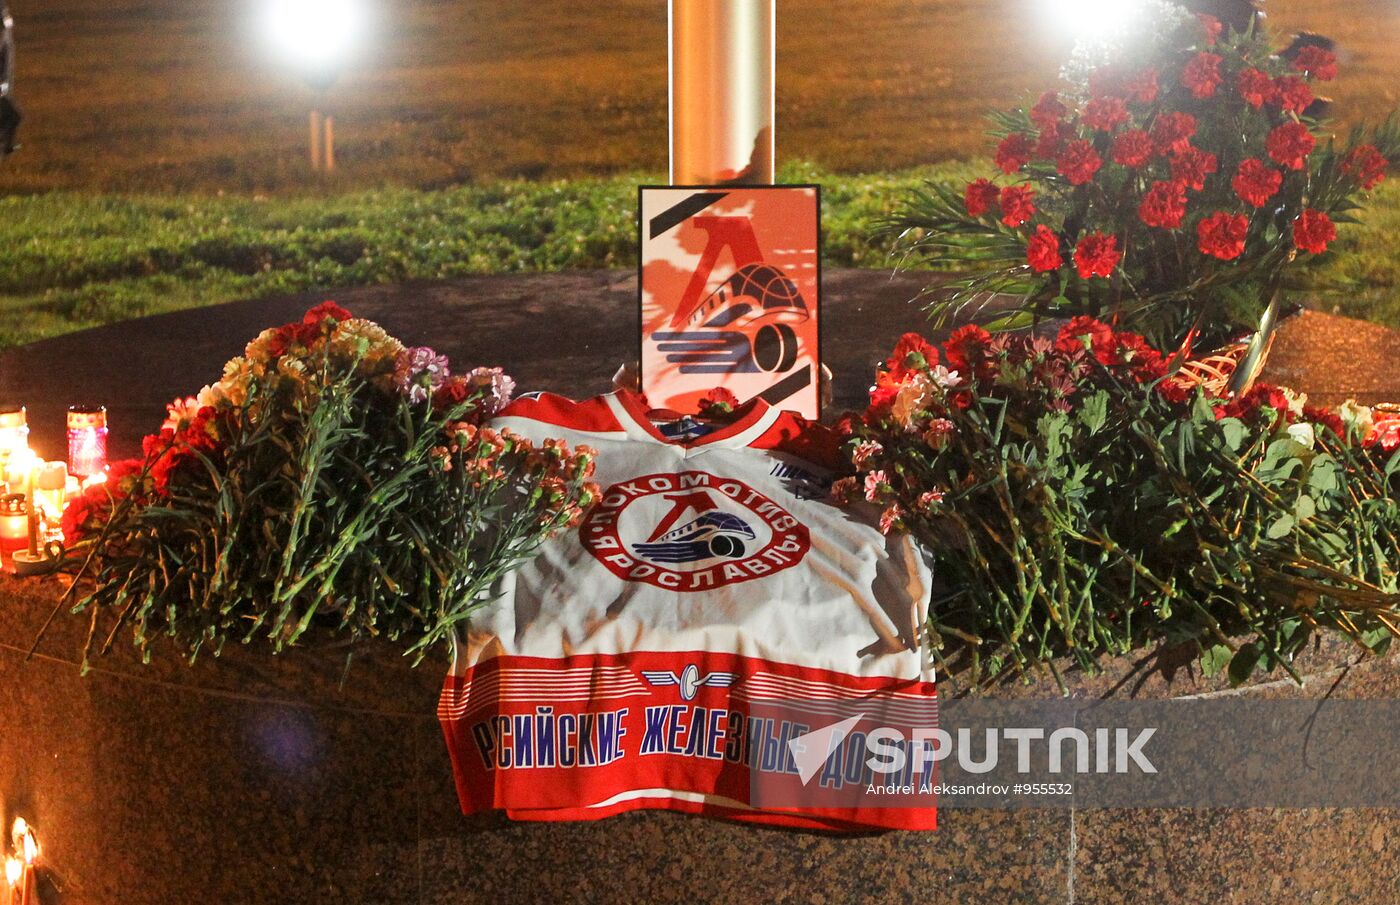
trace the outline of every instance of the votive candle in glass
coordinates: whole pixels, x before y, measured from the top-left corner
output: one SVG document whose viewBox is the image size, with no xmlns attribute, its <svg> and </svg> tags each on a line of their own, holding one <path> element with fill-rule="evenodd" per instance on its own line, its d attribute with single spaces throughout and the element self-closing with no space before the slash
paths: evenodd
<svg viewBox="0 0 1400 905">
<path fill-rule="evenodd" d="M 4 463 L 4 476 L 10 493 L 23 495 L 28 493 L 30 478 L 40 462 L 36 454 L 26 446 L 13 452 Z"/>
<path fill-rule="evenodd" d="M 43 518 L 50 524 L 57 524 L 61 519 L 65 503 L 65 494 L 68 477 L 67 465 L 60 461 L 47 461 L 40 464 L 36 470 L 35 487 L 35 496 L 36 504 Z"/>
<path fill-rule="evenodd" d="M 108 433 L 106 408 L 101 406 L 69 406 L 67 417 L 68 458 L 70 471 L 82 479 L 104 472 L 107 465 L 107 439 Z"/>
<path fill-rule="evenodd" d="M 28 448 L 29 428 L 27 424 L 27 413 L 24 406 L 0 406 L 0 467 L 15 453 Z"/>
<path fill-rule="evenodd" d="M 25 496 L 21 494 L 10 494 L 0 497 L 0 544 L 11 550 L 28 543 L 28 510 Z"/>
</svg>

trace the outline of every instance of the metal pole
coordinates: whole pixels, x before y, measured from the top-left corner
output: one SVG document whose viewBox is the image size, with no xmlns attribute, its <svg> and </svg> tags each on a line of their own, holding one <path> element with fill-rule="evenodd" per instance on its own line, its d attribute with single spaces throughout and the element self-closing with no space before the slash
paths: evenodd
<svg viewBox="0 0 1400 905">
<path fill-rule="evenodd" d="M 772 184 L 774 176 L 774 89 L 776 0 L 669 0 L 670 116 L 670 172 L 672 184 Z"/>
<path fill-rule="evenodd" d="M 325 137 L 324 150 L 325 170 L 328 172 L 335 170 L 334 131 L 334 120 L 333 115 L 327 114 L 324 121 L 325 127 Z"/>
</svg>

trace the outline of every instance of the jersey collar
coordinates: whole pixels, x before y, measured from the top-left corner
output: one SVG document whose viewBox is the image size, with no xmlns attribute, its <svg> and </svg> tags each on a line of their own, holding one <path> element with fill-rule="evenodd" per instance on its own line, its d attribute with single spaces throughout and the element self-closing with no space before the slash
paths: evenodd
<svg viewBox="0 0 1400 905">
<path fill-rule="evenodd" d="M 781 413 L 760 398 L 754 398 L 737 409 L 735 420 L 689 442 L 674 441 L 665 437 L 647 417 L 647 407 L 640 395 L 624 390 L 619 390 L 603 396 L 631 439 L 656 443 L 686 449 L 709 447 L 728 448 L 742 448 L 751 444 L 770 428 Z"/>
</svg>

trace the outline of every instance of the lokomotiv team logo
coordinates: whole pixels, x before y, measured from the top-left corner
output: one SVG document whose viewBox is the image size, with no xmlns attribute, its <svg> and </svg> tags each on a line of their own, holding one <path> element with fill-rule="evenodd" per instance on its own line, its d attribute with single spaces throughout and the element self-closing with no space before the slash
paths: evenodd
<svg viewBox="0 0 1400 905">
<path fill-rule="evenodd" d="M 740 481 L 695 471 L 672 474 L 650 474 L 610 486 L 580 529 L 583 545 L 619 578 L 682 592 L 704 591 L 773 574 L 799 563 L 811 547 L 808 529 L 779 504 Z"/>
</svg>

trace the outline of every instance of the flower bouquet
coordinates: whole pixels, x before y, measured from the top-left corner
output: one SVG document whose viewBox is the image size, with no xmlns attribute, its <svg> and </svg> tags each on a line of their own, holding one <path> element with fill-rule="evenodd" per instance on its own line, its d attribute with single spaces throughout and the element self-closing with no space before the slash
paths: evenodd
<svg viewBox="0 0 1400 905">
<path fill-rule="evenodd" d="M 93 620 L 88 648 L 109 649 L 120 629 L 130 627 L 145 657 L 154 638 L 165 634 L 191 659 L 208 647 L 217 655 L 227 640 L 267 636 L 278 650 L 292 644 L 318 618 L 356 639 L 380 635 L 403 640 L 419 655 L 484 602 L 492 582 L 533 554 L 546 537 L 576 522 L 597 495 L 591 450 L 552 442 L 540 446 L 483 425 L 510 397 L 514 383 L 497 368 L 451 373 L 447 359 L 426 348 L 406 349 L 377 325 L 328 302 L 309 311 L 302 321 L 265 331 L 225 367 L 222 378 L 192 398 L 173 402 L 162 430 L 144 440 L 144 458 L 113 464 L 107 482 L 93 485 L 65 511 L 63 528 L 78 579 L 68 593 Z"/>
<path fill-rule="evenodd" d="M 1149 2 L 1156 15 L 1114 45 L 1082 48 L 1066 72 L 1066 89 L 1046 92 L 1030 107 L 993 116 L 998 180 L 978 179 L 961 190 L 932 183 L 909 199 L 887 227 L 898 235 L 904 257 L 962 274 L 932 305 L 943 319 L 969 309 L 1011 326 L 1040 317 L 1087 315 L 1134 328 L 1170 348 L 1198 332 L 1216 344 L 1261 321 L 1261 313 L 1274 304 L 1290 265 L 1323 254 L 1358 206 L 1360 195 L 1382 181 L 1390 163 L 1400 158 L 1400 127 L 1392 119 L 1373 132 L 1356 131 L 1338 148 L 1320 123 L 1315 88 L 1337 76 L 1336 57 L 1321 46 L 1303 45 L 1280 55 L 1261 33 L 1227 31 L 1213 16 L 1193 16 L 1172 3 Z"/>
<path fill-rule="evenodd" d="M 1054 339 L 961 327 L 938 349 L 914 334 L 904 337 L 879 375 L 867 412 L 844 422 L 853 474 L 836 482 L 837 500 L 863 498 L 884 507 L 883 529 L 911 531 L 934 551 L 947 592 L 930 606 L 934 645 L 943 657 L 957 649 L 970 659 L 974 675 L 1024 670 L 1065 656 L 1089 671 L 1102 654 L 1119 654 L 1155 640 L 1196 645 L 1207 674 L 1225 668 L 1239 682 L 1259 668 L 1283 667 L 1321 630 L 1339 631 L 1371 651 L 1383 651 L 1400 628 L 1400 508 L 1393 493 L 1400 466 L 1400 433 L 1357 405 L 1335 412 L 1312 408 L 1298 395 L 1262 383 L 1236 398 L 1216 398 L 1141 337 L 1081 315 L 1070 321 Z"/>
</svg>

